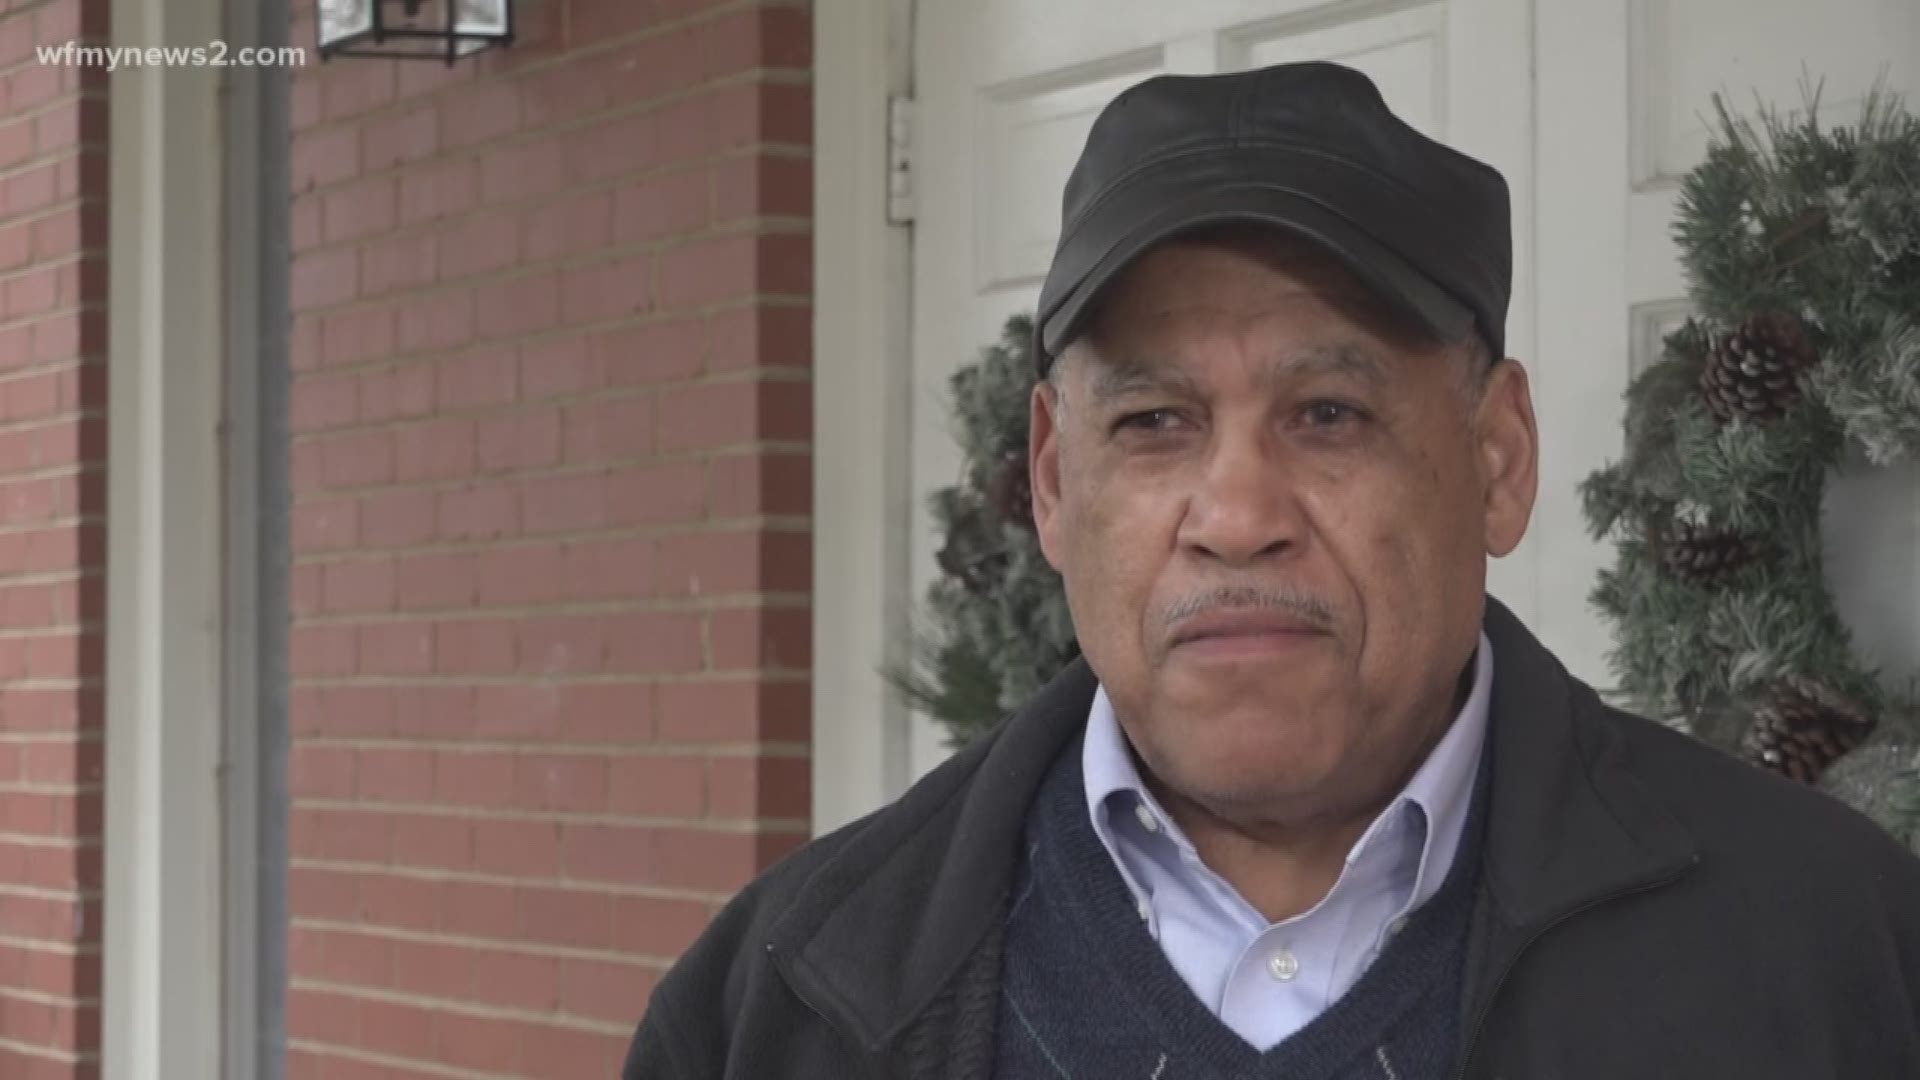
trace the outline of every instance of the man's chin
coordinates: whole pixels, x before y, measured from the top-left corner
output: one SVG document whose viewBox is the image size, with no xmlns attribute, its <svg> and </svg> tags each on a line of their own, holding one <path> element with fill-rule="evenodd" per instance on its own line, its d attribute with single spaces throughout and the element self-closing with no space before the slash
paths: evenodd
<svg viewBox="0 0 1920 1080">
<path fill-rule="evenodd" d="M 1203 657 L 1176 650 L 1155 673 L 1154 706 L 1177 716 L 1214 718 L 1223 725 L 1245 729 L 1256 738 L 1261 730 L 1297 722 L 1294 718 L 1323 716 L 1340 707 L 1349 692 L 1338 683 L 1338 668 L 1325 662 L 1325 650 L 1311 650 L 1299 656 L 1270 657 L 1260 660 L 1244 657 Z"/>
</svg>

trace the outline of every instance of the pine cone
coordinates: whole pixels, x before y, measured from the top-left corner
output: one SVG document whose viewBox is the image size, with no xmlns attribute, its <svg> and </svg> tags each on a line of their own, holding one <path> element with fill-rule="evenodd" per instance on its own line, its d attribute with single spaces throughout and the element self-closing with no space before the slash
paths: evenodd
<svg viewBox="0 0 1920 1080">
<path fill-rule="evenodd" d="M 1675 522 L 1655 541 L 1662 562 L 1677 575 L 1695 584 L 1710 587 L 1720 583 L 1760 557 L 1763 548 L 1755 538 L 1688 522 Z"/>
<path fill-rule="evenodd" d="M 1743 741 L 1742 750 L 1753 763 L 1805 784 L 1814 784 L 1832 763 L 1863 743 L 1876 724 L 1854 701 L 1813 681 L 1795 677 L 1779 688 L 1773 700 L 1757 709 Z"/>
<path fill-rule="evenodd" d="M 986 494 L 989 502 L 1003 519 L 1031 530 L 1035 527 L 1032 513 L 1030 475 L 1026 454 L 1011 451 L 1003 459 L 1000 467 L 990 480 Z"/>
<path fill-rule="evenodd" d="M 1758 313 L 1716 342 L 1701 375 L 1700 386 L 1709 410 L 1723 423 L 1741 415 L 1761 421 L 1784 414 L 1801 396 L 1796 376 L 1819 359 L 1811 340 L 1797 318 L 1783 313 Z"/>
</svg>

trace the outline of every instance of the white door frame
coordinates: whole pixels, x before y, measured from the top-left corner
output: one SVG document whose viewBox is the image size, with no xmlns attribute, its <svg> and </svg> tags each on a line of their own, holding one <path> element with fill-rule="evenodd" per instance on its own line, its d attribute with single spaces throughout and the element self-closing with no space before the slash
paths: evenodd
<svg viewBox="0 0 1920 1080">
<path fill-rule="evenodd" d="M 888 223 L 888 98 L 909 90 L 912 0 L 816 0 L 814 7 L 814 385 L 812 639 L 812 826 L 818 836 L 892 799 L 904 788 L 909 770 L 907 713 L 879 676 L 881 667 L 905 660 L 911 411 L 910 310 L 910 229 Z"/>
</svg>

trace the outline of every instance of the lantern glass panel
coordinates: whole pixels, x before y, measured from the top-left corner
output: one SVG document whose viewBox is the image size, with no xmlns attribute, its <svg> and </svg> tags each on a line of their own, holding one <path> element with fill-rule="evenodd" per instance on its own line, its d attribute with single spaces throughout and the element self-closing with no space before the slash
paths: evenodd
<svg viewBox="0 0 1920 1080">
<path fill-rule="evenodd" d="M 507 0 L 452 0 L 455 6 L 454 30 L 463 34 L 504 35 L 507 31 Z"/>
<path fill-rule="evenodd" d="M 319 0 L 319 37 L 322 44 L 326 45 L 350 36 L 367 32 L 372 29 L 374 14 L 373 5 L 377 0 Z"/>
</svg>

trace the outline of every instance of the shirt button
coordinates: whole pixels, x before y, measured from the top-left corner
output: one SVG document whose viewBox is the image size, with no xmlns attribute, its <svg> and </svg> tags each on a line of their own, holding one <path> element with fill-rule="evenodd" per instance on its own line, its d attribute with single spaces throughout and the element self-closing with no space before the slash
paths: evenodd
<svg viewBox="0 0 1920 1080">
<path fill-rule="evenodd" d="M 1269 971 L 1273 978 L 1280 981 L 1291 981 L 1299 971 L 1299 963 L 1296 957 L 1288 950 L 1283 949 L 1271 957 L 1268 964 Z"/>
<path fill-rule="evenodd" d="M 1145 803 L 1135 803 L 1136 816 L 1142 826 L 1150 833 L 1158 833 L 1160 826 L 1159 821 Z"/>
<path fill-rule="evenodd" d="M 1143 897 L 1138 900 L 1137 910 L 1139 915 L 1143 921 L 1150 921 L 1152 911 L 1150 902 Z"/>
<path fill-rule="evenodd" d="M 1408 919 L 1404 916 L 1394 918 L 1388 928 L 1390 933 L 1396 935 L 1402 932 L 1406 927 Z"/>
</svg>

